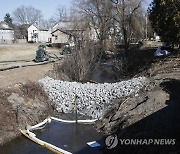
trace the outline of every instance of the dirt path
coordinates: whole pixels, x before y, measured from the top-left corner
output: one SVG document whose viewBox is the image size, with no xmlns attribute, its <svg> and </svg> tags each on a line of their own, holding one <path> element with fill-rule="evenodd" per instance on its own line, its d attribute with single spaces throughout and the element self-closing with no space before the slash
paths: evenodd
<svg viewBox="0 0 180 154">
<path fill-rule="evenodd" d="M 31 61 L 35 58 L 36 51 L 38 47 L 38 44 L 15 44 L 11 45 L 0 45 L 0 55 L 1 53 L 0 60 L 0 68 L 6 68 L 14 66 L 20 66 L 29 64 L 33 64 L 35 63 Z M 15 84 L 22 83 L 24 83 L 29 80 L 30 81 L 37 81 L 42 78 L 48 75 L 49 74 L 47 73 L 53 69 L 53 64 L 47 64 L 45 65 L 33 66 L 13 69 L 5 71 L 0 71 L 0 87 L 2 88 L 12 86 Z M 47 48 L 47 52 L 51 54 L 54 54 L 59 55 L 59 50 L 57 49 L 51 48 Z M 19 61 L 15 62 L 9 62 L 1 63 L 4 61 L 14 61 L 16 60 L 28 60 L 31 62 L 23 62 Z"/>
<path fill-rule="evenodd" d="M 44 64 L 46 65 L 33 66 L 22 68 L 18 68 L 11 70 L 4 71 L 0 72 L 0 87 L 3 88 L 12 86 L 19 83 L 24 83 L 28 81 L 36 82 L 40 79 L 48 75 L 48 72 L 53 69 L 53 64 Z"/>
</svg>

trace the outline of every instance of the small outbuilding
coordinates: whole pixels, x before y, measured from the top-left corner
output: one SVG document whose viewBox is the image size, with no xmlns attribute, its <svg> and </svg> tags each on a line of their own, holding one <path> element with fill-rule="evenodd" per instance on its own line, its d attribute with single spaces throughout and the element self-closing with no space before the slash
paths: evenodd
<svg viewBox="0 0 180 154">
<path fill-rule="evenodd" d="M 52 44 L 56 44 L 57 45 L 58 44 L 60 46 L 67 44 L 71 44 L 75 41 L 75 37 L 71 34 L 60 29 L 57 29 L 51 33 L 52 35 Z"/>
<path fill-rule="evenodd" d="M 14 41 L 14 29 L 7 24 L 7 23 L 3 21 L 1 22 L 0 23 L 0 43 L 13 43 Z"/>
</svg>

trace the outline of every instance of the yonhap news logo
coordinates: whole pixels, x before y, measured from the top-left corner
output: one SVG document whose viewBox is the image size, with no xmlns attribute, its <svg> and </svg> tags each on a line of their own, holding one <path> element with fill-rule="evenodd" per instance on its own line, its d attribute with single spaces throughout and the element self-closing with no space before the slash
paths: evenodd
<svg viewBox="0 0 180 154">
<path fill-rule="evenodd" d="M 108 136 L 105 140 L 105 143 L 107 147 L 107 149 L 111 149 L 116 147 L 118 144 L 121 145 L 175 145 L 176 143 L 176 139 L 121 139 L 123 138 L 119 139 L 118 139 L 117 135 L 112 135 Z"/>
<path fill-rule="evenodd" d="M 175 143 L 176 139 L 119 139 L 119 144 L 122 145 L 175 145 Z"/>
<path fill-rule="evenodd" d="M 111 149 L 117 146 L 118 144 L 118 139 L 117 135 L 110 135 L 112 136 L 108 136 L 105 140 L 105 143 L 107 147 L 107 149 Z"/>
</svg>

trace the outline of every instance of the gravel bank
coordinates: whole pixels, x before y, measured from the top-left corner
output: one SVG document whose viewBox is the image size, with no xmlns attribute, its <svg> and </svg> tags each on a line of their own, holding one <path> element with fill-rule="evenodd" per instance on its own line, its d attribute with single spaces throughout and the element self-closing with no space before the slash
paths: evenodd
<svg viewBox="0 0 180 154">
<path fill-rule="evenodd" d="M 43 86 L 45 90 L 48 94 L 50 99 L 55 103 L 56 109 L 60 112 L 70 113 L 74 111 L 74 100 L 77 95 L 78 112 L 85 115 L 90 116 L 93 118 L 100 118 L 103 114 L 115 101 L 116 100 L 128 96 L 132 94 L 136 94 L 141 88 L 149 82 L 147 78 L 143 77 L 134 78 L 130 80 L 114 83 L 95 84 L 93 83 L 83 83 L 85 84 L 74 82 L 69 82 L 65 81 L 55 80 L 49 77 L 46 77 L 38 81 L 43 85 Z"/>
</svg>

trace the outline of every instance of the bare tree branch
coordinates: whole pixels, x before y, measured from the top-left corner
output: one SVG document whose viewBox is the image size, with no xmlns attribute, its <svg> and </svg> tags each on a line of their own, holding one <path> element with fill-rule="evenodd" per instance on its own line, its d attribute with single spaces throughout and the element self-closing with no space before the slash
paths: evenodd
<svg viewBox="0 0 180 154">
<path fill-rule="evenodd" d="M 39 19 L 43 16 L 42 15 L 41 11 L 34 8 L 30 6 L 29 7 L 23 6 L 18 7 L 14 12 L 13 12 L 15 20 L 20 24 L 32 24 L 39 20 L 41 20 Z"/>
</svg>

